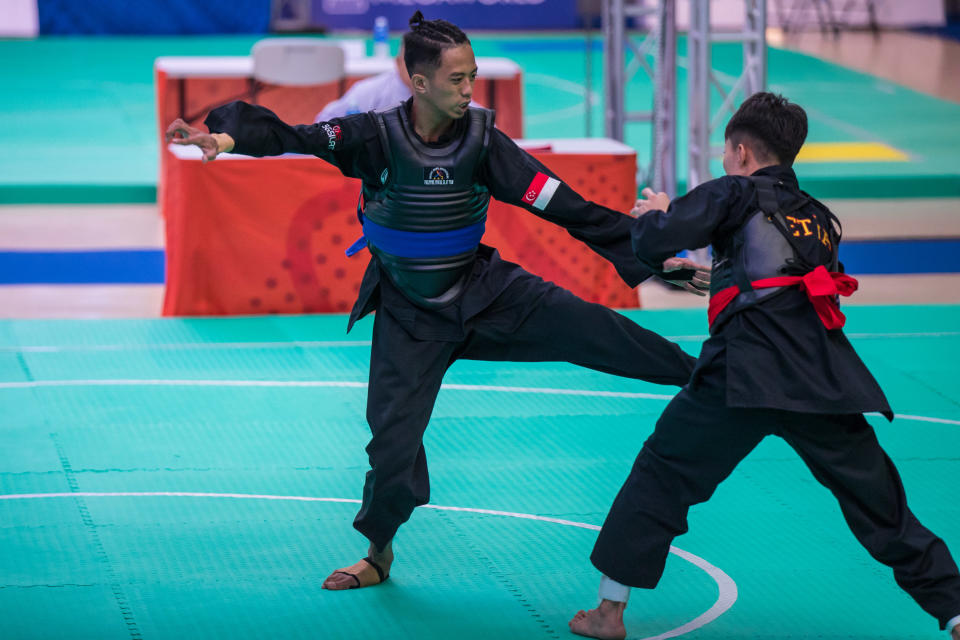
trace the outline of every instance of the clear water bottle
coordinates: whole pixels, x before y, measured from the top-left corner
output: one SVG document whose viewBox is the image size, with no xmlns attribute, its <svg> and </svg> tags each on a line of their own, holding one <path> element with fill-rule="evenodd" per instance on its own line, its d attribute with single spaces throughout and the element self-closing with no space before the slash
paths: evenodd
<svg viewBox="0 0 960 640">
<path fill-rule="evenodd" d="M 377 16 L 374 22 L 373 39 L 374 43 L 373 50 L 374 57 L 390 57 L 389 44 L 389 30 L 388 21 L 385 16 Z"/>
</svg>

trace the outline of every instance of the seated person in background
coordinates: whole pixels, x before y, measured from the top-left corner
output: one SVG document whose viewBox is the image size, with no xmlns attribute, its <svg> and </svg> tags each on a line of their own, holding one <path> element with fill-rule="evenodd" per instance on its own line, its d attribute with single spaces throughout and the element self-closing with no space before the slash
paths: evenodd
<svg viewBox="0 0 960 640">
<path fill-rule="evenodd" d="M 401 42 L 393 69 L 359 81 L 350 87 L 342 97 L 327 104 L 316 116 L 315 122 L 325 122 L 334 118 L 392 107 L 410 98 L 412 94 L 410 77 L 403 62 L 404 48 Z"/>
</svg>

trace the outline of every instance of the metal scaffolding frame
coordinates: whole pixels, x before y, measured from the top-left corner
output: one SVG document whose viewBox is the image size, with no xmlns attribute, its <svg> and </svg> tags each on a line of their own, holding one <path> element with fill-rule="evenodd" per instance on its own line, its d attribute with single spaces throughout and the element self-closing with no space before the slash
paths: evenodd
<svg viewBox="0 0 960 640">
<path fill-rule="evenodd" d="M 690 0 L 691 9 L 688 42 L 689 157 L 687 183 L 688 190 L 710 179 L 710 159 L 723 151 L 710 146 L 711 133 L 734 111 L 738 95 L 748 96 L 765 89 L 767 66 L 765 39 L 766 21 L 766 0 L 745 0 L 746 15 L 743 30 L 735 33 L 712 33 L 710 27 L 710 0 Z M 723 85 L 711 67 L 710 45 L 718 42 L 743 44 L 743 70 L 728 89 Z M 711 111 L 711 86 L 721 95 L 722 101 L 716 111 Z"/>
<path fill-rule="evenodd" d="M 644 165 L 638 160 L 638 181 L 674 195 L 676 187 L 676 51 L 675 0 L 648 2 L 641 0 L 604 0 L 602 4 L 602 19 L 604 42 L 604 55 L 605 135 L 623 142 L 626 122 L 642 122 L 651 124 L 653 129 L 650 162 Z M 626 111 L 626 86 L 640 70 L 644 70 L 655 86 L 653 103 L 651 111 L 631 112 Z M 628 18 L 653 25 L 639 44 L 628 36 L 626 26 Z M 625 46 L 633 52 L 633 59 L 625 66 Z M 655 58 L 652 67 L 646 58 L 651 55 Z"/>
<path fill-rule="evenodd" d="M 638 181 L 675 197 L 677 188 L 676 169 L 676 0 L 602 0 L 602 17 L 604 49 L 605 136 L 622 141 L 627 122 L 646 122 L 653 126 L 651 161 L 646 166 L 638 162 Z M 688 38 L 689 122 L 689 158 L 687 190 L 710 178 L 709 168 L 710 158 L 718 151 L 710 147 L 710 135 L 733 109 L 739 95 L 748 96 L 766 87 L 766 0 L 745 0 L 746 17 L 743 31 L 735 33 L 712 33 L 710 27 L 710 0 L 690 0 L 690 26 Z M 710 45 L 716 42 L 743 42 L 743 69 L 730 88 L 725 87 L 711 68 Z M 631 112 L 626 111 L 626 87 L 641 68 L 654 82 L 653 111 Z M 627 36 L 627 18 L 652 25 L 639 45 Z M 715 113 L 710 108 L 711 85 L 724 99 Z M 630 47 L 634 57 L 627 65 L 624 47 Z M 651 55 L 655 58 L 652 68 L 646 58 Z"/>
</svg>

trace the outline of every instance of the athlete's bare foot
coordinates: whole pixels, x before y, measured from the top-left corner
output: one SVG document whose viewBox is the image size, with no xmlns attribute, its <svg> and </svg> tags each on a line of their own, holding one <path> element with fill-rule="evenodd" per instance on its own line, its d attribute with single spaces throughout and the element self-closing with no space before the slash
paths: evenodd
<svg viewBox="0 0 960 640">
<path fill-rule="evenodd" d="M 623 620 L 623 612 L 627 603 L 615 602 L 604 599 L 597 608 L 589 611 L 579 611 L 568 624 L 571 631 L 575 634 L 605 640 L 622 640 L 627 636 Z"/>
<path fill-rule="evenodd" d="M 368 552 L 368 557 L 380 567 L 383 573 L 382 579 L 376 568 L 365 560 L 361 560 L 352 566 L 336 570 L 322 583 L 322 588 L 330 590 L 341 590 L 366 587 L 378 585 L 389 576 L 390 570 L 394 557 L 392 549 L 392 541 L 379 551 L 371 542 Z"/>
</svg>

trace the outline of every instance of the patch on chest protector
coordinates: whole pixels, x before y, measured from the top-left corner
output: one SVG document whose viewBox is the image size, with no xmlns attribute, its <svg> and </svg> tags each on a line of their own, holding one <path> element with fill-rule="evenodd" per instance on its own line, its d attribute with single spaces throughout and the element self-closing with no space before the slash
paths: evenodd
<svg viewBox="0 0 960 640">
<path fill-rule="evenodd" d="M 454 185 L 453 170 L 441 167 L 424 167 L 423 173 L 425 185 L 437 186 L 444 185 Z"/>
</svg>

